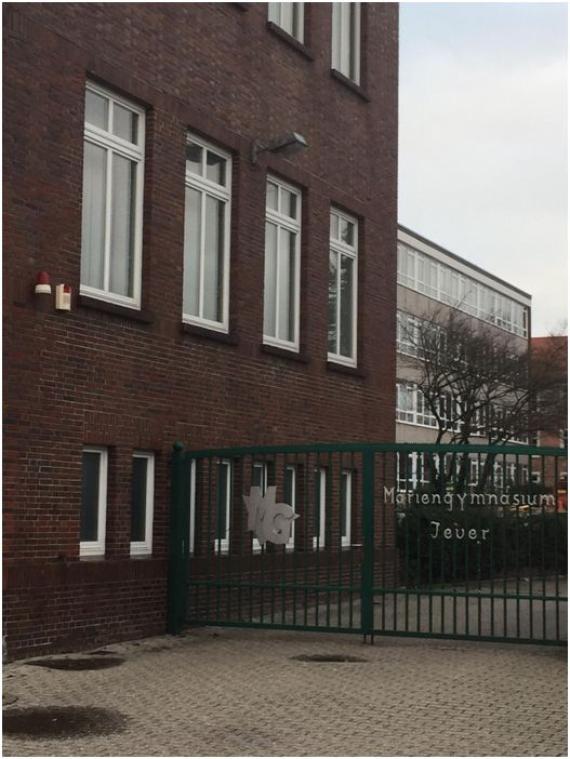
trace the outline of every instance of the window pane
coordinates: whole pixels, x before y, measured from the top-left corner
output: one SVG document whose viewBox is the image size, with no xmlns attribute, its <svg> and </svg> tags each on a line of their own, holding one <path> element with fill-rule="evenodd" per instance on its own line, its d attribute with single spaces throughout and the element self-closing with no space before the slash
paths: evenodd
<svg viewBox="0 0 570 759">
<path fill-rule="evenodd" d="M 131 541 L 136 542 L 140 542 L 146 540 L 146 517 L 147 495 L 147 477 L 148 459 L 137 456 L 133 458 L 132 483 L 131 524 Z"/>
<path fill-rule="evenodd" d="M 99 289 L 104 289 L 105 214 L 107 151 L 86 141 L 84 147 L 83 186 L 82 227 L 81 280 L 82 284 Z"/>
<path fill-rule="evenodd" d="M 194 143 L 189 143 L 186 147 L 186 170 L 198 175 L 202 176 L 202 147 Z"/>
<path fill-rule="evenodd" d="M 266 204 L 267 208 L 273 210 L 278 211 L 278 187 L 274 184 L 268 181 L 267 186 Z"/>
<path fill-rule="evenodd" d="M 98 537 L 98 514 L 99 500 L 100 466 L 101 455 L 96 452 L 84 452 L 82 459 L 82 481 L 80 521 L 80 541 L 96 541 Z"/>
<path fill-rule="evenodd" d="M 341 256 L 340 289 L 341 289 L 340 314 L 340 352 L 342 356 L 352 357 L 353 353 L 353 267 L 354 261 L 346 256 Z"/>
<path fill-rule="evenodd" d="M 337 299 L 338 295 L 337 290 L 338 255 L 335 251 L 330 251 L 329 258 L 329 272 L 328 295 L 328 351 L 331 353 L 337 353 Z"/>
<path fill-rule="evenodd" d="M 296 219 L 297 217 L 297 195 L 283 188 L 281 190 L 281 213 L 291 218 Z"/>
<path fill-rule="evenodd" d="M 185 223 L 184 240 L 184 273 L 183 296 L 183 312 L 188 315 L 198 316 L 199 302 L 200 270 L 200 234 L 201 212 L 201 194 L 197 191 L 186 187 Z"/>
<path fill-rule="evenodd" d="M 113 200 L 111 214 L 111 234 L 110 277 L 109 288 L 111 292 L 122 295 L 133 296 L 134 240 L 134 209 L 136 174 L 136 163 L 114 153 L 112 169 Z"/>
<path fill-rule="evenodd" d="M 138 116 L 133 112 L 115 103 L 113 107 L 113 132 L 116 136 L 133 143 L 137 144 L 138 120 Z"/>
<path fill-rule="evenodd" d="M 268 20 L 274 23 L 279 25 L 280 19 L 280 12 L 281 2 L 268 2 Z"/>
<path fill-rule="evenodd" d="M 226 186 L 226 159 L 210 151 L 207 151 L 206 158 L 206 177 L 211 181 L 223 186 Z"/>
<path fill-rule="evenodd" d="M 279 332 L 278 337 L 283 340 L 294 341 L 294 291 L 295 269 L 295 243 L 296 235 L 288 230 L 281 228 L 280 233 L 279 264 Z"/>
<path fill-rule="evenodd" d="M 331 213 L 330 220 L 330 235 L 332 239 L 339 239 L 339 217 L 335 214 Z"/>
<path fill-rule="evenodd" d="M 85 121 L 93 125 L 102 129 L 107 130 L 108 126 L 108 99 L 89 90 L 86 90 L 85 109 Z"/>
<path fill-rule="evenodd" d="M 290 34 L 292 35 L 294 34 L 293 23 L 293 2 L 281 2 L 281 27 Z"/>
<path fill-rule="evenodd" d="M 292 467 L 288 467 L 285 471 L 284 486 L 284 502 L 294 508 L 295 504 L 294 482 L 295 478 L 295 471 Z"/>
<path fill-rule="evenodd" d="M 205 245 L 203 263 L 204 268 L 203 287 L 203 298 L 202 317 L 214 321 L 221 322 L 223 318 L 222 312 L 223 294 L 223 266 L 224 244 L 224 216 L 225 206 L 224 202 L 207 195 L 206 199 L 205 228 Z"/>
<path fill-rule="evenodd" d="M 252 486 L 261 488 L 263 494 L 265 494 L 266 478 L 266 465 L 262 464 L 254 464 L 253 468 L 252 477 Z"/>
<path fill-rule="evenodd" d="M 346 220 L 347 219 L 339 218 L 340 230 L 340 239 L 348 245 L 354 246 L 354 224 Z"/>
<path fill-rule="evenodd" d="M 216 504 L 217 510 L 215 536 L 216 540 L 222 540 L 226 539 L 228 530 L 227 519 L 227 505 L 229 496 L 228 489 L 228 464 L 224 463 L 218 464 L 217 481 L 217 500 Z"/>
<path fill-rule="evenodd" d="M 266 223 L 265 232 L 265 270 L 264 293 L 264 335 L 276 337 L 276 285 L 277 263 L 277 228 L 274 224 Z"/>
<path fill-rule="evenodd" d="M 348 509 L 349 487 L 350 478 L 346 472 L 343 472 L 341 478 L 341 493 L 340 516 L 340 528 L 342 537 L 348 537 Z"/>
</svg>

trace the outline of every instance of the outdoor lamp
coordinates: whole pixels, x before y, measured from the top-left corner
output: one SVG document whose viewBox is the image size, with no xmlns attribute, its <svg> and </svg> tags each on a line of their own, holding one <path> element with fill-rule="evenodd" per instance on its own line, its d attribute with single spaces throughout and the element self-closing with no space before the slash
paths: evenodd
<svg viewBox="0 0 570 759">
<path fill-rule="evenodd" d="M 308 146 L 306 139 L 300 133 L 294 132 L 290 132 L 275 139 L 265 142 L 255 140 L 252 145 L 251 152 L 251 162 L 256 165 L 258 155 L 262 152 L 268 151 L 274 153 L 290 156 L 295 154 Z"/>
</svg>

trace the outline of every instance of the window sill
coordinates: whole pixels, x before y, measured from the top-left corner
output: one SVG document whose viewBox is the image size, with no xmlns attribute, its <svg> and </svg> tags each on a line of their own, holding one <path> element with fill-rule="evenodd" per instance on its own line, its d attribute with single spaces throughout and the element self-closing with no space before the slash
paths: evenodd
<svg viewBox="0 0 570 759">
<path fill-rule="evenodd" d="M 367 377 L 366 373 L 357 367 L 349 366 L 329 360 L 327 362 L 327 370 L 344 374 L 351 376 L 358 377 L 363 379 Z"/>
<path fill-rule="evenodd" d="M 303 43 L 298 40 L 272 21 L 267 21 L 267 28 L 281 40 L 287 44 L 309 60 L 313 61 L 314 57 L 312 51 Z"/>
<path fill-rule="evenodd" d="M 357 95 L 366 102 L 370 102 L 370 98 L 364 89 L 358 84 L 334 68 L 330 70 L 332 78 L 344 85 L 350 90 Z"/>
<path fill-rule="evenodd" d="M 79 305 L 85 308 L 92 309 L 126 318 L 146 324 L 152 324 L 154 320 L 153 316 L 149 311 L 143 310 L 137 310 L 98 299 L 93 297 L 79 294 Z"/>
<path fill-rule="evenodd" d="M 260 352 L 269 355 L 294 361 L 301 363 L 308 364 L 309 360 L 305 353 L 293 351 L 269 344 L 263 343 L 260 347 Z"/>
<path fill-rule="evenodd" d="M 221 343 L 235 346 L 239 344 L 239 340 L 234 334 L 221 332 L 192 324 L 182 323 L 181 326 L 181 332 L 201 339 L 207 339 Z"/>
</svg>

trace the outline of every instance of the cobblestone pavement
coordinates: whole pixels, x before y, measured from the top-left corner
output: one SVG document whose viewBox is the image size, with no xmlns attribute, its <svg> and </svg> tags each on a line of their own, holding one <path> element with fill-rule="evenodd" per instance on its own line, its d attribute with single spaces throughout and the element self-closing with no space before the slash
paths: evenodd
<svg viewBox="0 0 570 759">
<path fill-rule="evenodd" d="M 115 710 L 128 718 L 123 733 L 57 739 L 5 736 L 4 755 L 14 756 L 420 756 L 567 756 L 566 651 L 559 648 L 391 638 L 378 638 L 374 647 L 363 645 L 359 636 L 209 628 L 190 632 L 178 638 L 163 637 L 106 646 L 105 650 L 126 658 L 118 667 L 93 671 L 62 671 L 15 662 L 4 667 L 4 697 L 18 699 L 3 712 L 35 706 L 92 706 Z M 367 662 L 320 663 L 297 661 L 290 658 L 306 654 L 363 657 Z"/>
</svg>

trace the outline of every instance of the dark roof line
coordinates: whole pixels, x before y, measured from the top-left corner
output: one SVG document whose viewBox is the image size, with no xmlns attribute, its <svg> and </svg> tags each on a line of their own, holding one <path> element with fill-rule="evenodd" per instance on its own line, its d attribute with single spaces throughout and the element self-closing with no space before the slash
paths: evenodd
<svg viewBox="0 0 570 759">
<path fill-rule="evenodd" d="M 528 298 L 532 298 L 531 294 L 524 291 L 511 284 L 456 254 L 446 249 L 440 245 L 426 238 L 398 222 L 398 228 L 416 238 L 421 242 L 425 243 L 476 271 L 522 295 Z"/>
</svg>

